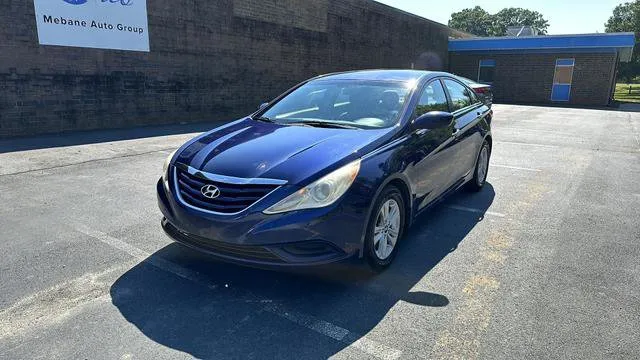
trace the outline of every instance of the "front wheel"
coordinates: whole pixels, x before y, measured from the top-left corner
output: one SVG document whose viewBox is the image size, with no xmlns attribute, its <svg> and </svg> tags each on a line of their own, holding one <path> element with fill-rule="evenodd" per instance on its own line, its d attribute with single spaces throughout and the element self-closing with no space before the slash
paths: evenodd
<svg viewBox="0 0 640 360">
<path fill-rule="evenodd" d="M 393 186 L 390 186 L 384 189 L 376 201 L 369 224 L 367 228 L 367 235 L 365 239 L 365 252 L 368 263 L 375 270 L 379 271 L 383 270 L 389 266 L 396 255 L 398 242 L 402 237 L 404 231 L 405 217 L 405 209 L 404 200 L 399 189 Z"/>
<path fill-rule="evenodd" d="M 486 141 L 484 141 L 483 145 L 479 152 L 477 160 L 473 178 L 468 184 L 469 190 L 478 192 L 483 188 L 486 182 L 488 172 L 491 149 L 489 143 Z"/>
</svg>

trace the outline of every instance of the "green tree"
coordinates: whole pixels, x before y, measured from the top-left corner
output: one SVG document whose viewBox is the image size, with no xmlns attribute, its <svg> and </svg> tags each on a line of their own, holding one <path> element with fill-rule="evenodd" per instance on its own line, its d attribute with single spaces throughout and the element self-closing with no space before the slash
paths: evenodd
<svg viewBox="0 0 640 360">
<path fill-rule="evenodd" d="M 546 34 L 549 25 L 547 20 L 538 12 L 520 8 L 505 8 L 493 16 L 479 6 L 475 6 L 477 7 L 464 9 L 459 12 L 453 13 L 449 22 L 449 26 L 455 29 L 463 31 L 480 36 L 504 36 L 508 26 L 531 26 L 536 29 L 541 34 Z"/>
<path fill-rule="evenodd" d="M 494 19 L 490 14 L 479 6 L 474 7 L 476 8 L 468 8 L 452 14 L 448 24 L 452 28 L 480 36 L 491 36 L 490 32 Z"/>
<path fill-rule="evenodd" d="M 638 31 L 640 23 L 640 0 L 619 5 L 614 9 L 613 14 L 608 20 L 605 26 L 605 32 L 619 32 Z"/>
<path fill-rule="evenodd" d="M 621 63 L 618 69 L 618 79 L 625 82 L 630 83 L 640 74 L 640 45 L 638 42 L 638 37 L 640 34 L 640 0 L 632 1 L 617 6 L 614 10 L 612 15 L 605 25 L 605 32 L 634 32 L 636 35 L 636 45 L 634 49 L 631 61 L 627 63 Z"/>
<path fill-rule="evenodd" d="M 542 14 L 538 12 L 522 8 L 506 8 L 494 15 L 494 20 L 492 32 L 493 36 L 502 36 L 506 35 L 507 27 L 512 26 L 529 26 L 538 31 L 539 34 L 546 35 L 549 24 Z"/>
</svg>

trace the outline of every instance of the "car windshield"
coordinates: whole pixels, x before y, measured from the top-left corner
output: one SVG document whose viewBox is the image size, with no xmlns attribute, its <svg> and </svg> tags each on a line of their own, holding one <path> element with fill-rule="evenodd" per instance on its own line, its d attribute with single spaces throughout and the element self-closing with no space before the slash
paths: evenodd
<svg viewBox="0 0 640 360">
<path fill-rule="evenodd" d="M 397 123 L 413 85 L 405 82 L 392 81 L 317 80 L 306 84 L 293 91 L 259 116 L 259 119 L 271 121 L 282 124 L 295 124 L 324 127 L 336 127 L 370 129 L 390 127 Z"/>
</svg>

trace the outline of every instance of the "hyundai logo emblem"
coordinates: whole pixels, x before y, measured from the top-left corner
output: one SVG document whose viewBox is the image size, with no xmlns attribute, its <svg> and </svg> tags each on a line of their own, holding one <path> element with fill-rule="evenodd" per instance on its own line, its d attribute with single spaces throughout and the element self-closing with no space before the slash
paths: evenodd
<svg viewBox="0 0 640 360">
<path fill-rule="evenodd" d="M 214 199 L 220 196 L 220 192 L 219 188 L 213 185 L 206 185 L 201 188 L 201 192 L 203 196 L 209 199 Z"/>
</svg>

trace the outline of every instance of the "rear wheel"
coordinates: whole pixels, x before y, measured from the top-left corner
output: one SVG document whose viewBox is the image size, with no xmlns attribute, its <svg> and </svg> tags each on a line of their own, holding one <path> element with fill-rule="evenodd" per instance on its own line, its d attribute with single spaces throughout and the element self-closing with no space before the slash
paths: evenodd
<svg viewBox="0 0 640 360">
<path fill-rule="evenodd" d="M 479 152 L 474 173 L 474 177 L 468 184 L 469 190 L 474 191 L 479 191 L 483 188 L 487 178 L 491 151 L 488 141 L 484 141 L 483 145 Z"/>
<path fill-rule="evenodd" d="M 402 237 L 404 231 L 405 217 L 405 211 L 404 200 L 400 191 L 394 186 L 390 186 L 384 189 L 376 201 L 369 224 L 367 228 L 367 235 L 365 239 L 365 255 L 370 266 L 375 270 L 380 271 L 388 267 L 391 263 L 396 255 L 398 242 Z"/>
</svg>

